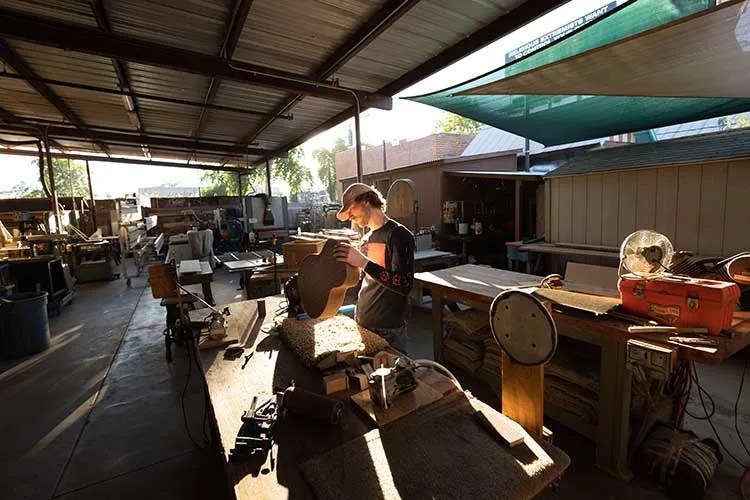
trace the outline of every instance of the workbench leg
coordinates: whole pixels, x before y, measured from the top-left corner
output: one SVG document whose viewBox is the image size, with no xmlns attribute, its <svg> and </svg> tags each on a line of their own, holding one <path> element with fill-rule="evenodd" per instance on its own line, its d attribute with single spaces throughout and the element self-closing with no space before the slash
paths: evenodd
<svg viewBox="0 0 750 500">
<path fill-rule="evenodd" d="M 626 368 L 626 345 L 624 339 L 609 339 L 601 345 L 601 363 L 597 438 L 596 447 L 596 464 L 617 477 L 623 479 L 629 479 L 633 476 L 629 469 L 627 461 L 629 436 L 629 419 L 631 396 L 631 374 Z"/>
<path fill-rule="evenodd" d="M 215 304 L 212 293 L 211 283 L 209 282 L 203 282 L 202 285 L 202 289 L 206 302 L 207 302 L 212 305 L 216 305 Z"/>
<path fill-rule="evenodd" d="M 432 295 L 432 307 L 434 335 L 433 344 L 433 357 L 435 361 L 442 362 L 443 323 L 443 298 L 438 292 L 433 290 Z"/>
<path fill-rule="evenodd" d="M 249 300 L 251 297 L 251 287 L 250 280 L 253 273 L 252 271 L 243 271 L 242 273 L 244 286 L 245 298 Z"/>
</svg>

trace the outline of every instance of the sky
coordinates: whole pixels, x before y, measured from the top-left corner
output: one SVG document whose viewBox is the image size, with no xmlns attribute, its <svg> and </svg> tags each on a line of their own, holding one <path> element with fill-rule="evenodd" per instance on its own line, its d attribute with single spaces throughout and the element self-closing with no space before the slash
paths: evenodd
<svg viewBox="0 0 750 500">
<path fill-rule="evenodd" d="M 372 144 L 410 140 L 426 136 L 434 132 L 435 123 L 445 115 L 444 111 L 425 105 L 397 98 L 433 92 L 468 80 L 501 66 L 504 62 L 506 53 L 560 26 L 600 7 L 609 4 L 611 0 L 572 0 L 561 7 L 429 77 L 396 95 L 393 101 L 393 109 L 389 111 L 370 109 L 361 114 L 361 137 L 363 143 Z M 101 162 L 91 162 L 93 189 L 96 197 L 119 197 L 136 191 L 140 187 L 174 184 L 185 187 L 201 186 L 202 171 L 184 168 L 131 165 Z M 23 182 L 36 185 L 39 172 L 31 165 L 32 157 L 0 155 L 0 194 Z M 312 156 L 314 149 L 331 147 L 338 137 L 347 138 L 349 127 L 353 128 L 353 120 L 349 120 L 312 138 L 303 145 L 306 163 L 311 166 L 315 179 L 317 166 Z M 321 189 L 321 184 L 317 182 L 314 188 Z M 626 0 L 617 0 L 618 6 Z"/>
</svg>

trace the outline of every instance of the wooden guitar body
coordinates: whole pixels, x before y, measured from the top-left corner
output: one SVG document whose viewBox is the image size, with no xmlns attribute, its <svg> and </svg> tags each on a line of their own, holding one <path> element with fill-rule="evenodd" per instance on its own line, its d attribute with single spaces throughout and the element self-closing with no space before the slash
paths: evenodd
<svg viewBox="0 0 750 500">
<path fill-rule="evenodd" d="M 301 264 L 298 276 L 298 289 L 303 309 L 311 318 L 326 317 L 334 316 L 342 305 L 345 297 L 346 291 L 357 284 L 360 276 L 358 269 L 348 264 L 336 261 L 333 253 L 339 241 L 333 239 L 329 239 L 319 254 L 308 255 Z"/>
</svg>

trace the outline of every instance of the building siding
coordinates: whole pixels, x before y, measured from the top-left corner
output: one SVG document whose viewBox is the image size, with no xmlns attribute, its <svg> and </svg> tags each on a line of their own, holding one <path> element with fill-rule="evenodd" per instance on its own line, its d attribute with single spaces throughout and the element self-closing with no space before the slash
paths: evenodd
<svg viewBox="0 0 750 500">
<path fill-rule="evenodd" d="M 640 229 L 652 229 L 664 234 L 672 241 L 676 249 L 692 251 L 701 256 L 726 256 L 750 249 L 750 232 L 745 231 L 746 214 L 750 212 L 750 199 L 746 194 L 750 188 L 750 160 L 656 167 L 561 177 L 545 178 L 549 220 L 547 240 L 552 242 L 602 245 L 616 248 L 628 234 Z"/>
</svg>

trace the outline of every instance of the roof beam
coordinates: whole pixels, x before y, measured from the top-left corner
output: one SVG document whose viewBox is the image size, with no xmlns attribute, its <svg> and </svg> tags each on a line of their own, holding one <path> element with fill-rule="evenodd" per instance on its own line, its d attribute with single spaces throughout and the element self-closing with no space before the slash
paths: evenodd
<svg viewBox="0 0 750 500">
<path fill-rule="evenodd" d="M 87 139 L 101 141 L 109 141 L 138 146 L 144 144 L 157 148 L 161 146 L 171 148 L 180 148 L 186 151 L 194 150 L 230 154 L 234 153 L 243 155 L 264 156 L 268 154 L 268 150 L 233 144 L 224 144 L 186 139 L 148 136 L 144 134 L 133 134 L 117 132 L 92 130 L 91 129 L 83 130 L 61 126 L 46 126 L 45 129 L 49 137 L 60 139 L 79 140 L 83 137 Z M 21 124 L 4 125 L 0 124 L 0 130 L 19 132 L 29 134 L 30 128 L 28 124 Z"/>
<path fill-rule="evenodd" d="M 376 94 L 393 95 L 418 82 L 453 63 L 459 59 L 482 48 L 551 11 L 570 0 L 535 0 L 525 2 L 516 8 L 502 15 L 489 24 L 452 46 L 375 92 Z M 284 153 L 353 116 L 356 108 L 352 107 L 328 120 L 313 130 L 279 148 L 273 152 L 272 157 Z M 361 111 L 371 106 L 363 105 Z"/>
<path fill-rule="evenodd" d="M 44 83 L 32 81 L 27 83 L 35 90 L 62 114 L 65 118 L 79 129 L 85 131 L 87 126 L 80 117 L 65 103 L 63 99 Z M 33 78 L 38 78 L 37 74 L 15 50 L 4 40 L 0 39 L 0 57 L 15 70 L 19 74 Z M 94 142 L 103 152 L 108 153 L 108 149 L 106 145 L 100 142 Z"/>
<path fill-rule="evenodd" d="M 145 132 L 142 119 L 141 118 L 137 99 L 127 96 L 122 96 L 123 106 L 128 114 L 130 120 L 139 133 Z M 104 6 L 101 0 L 92 0 L 91 7 L 93 13 L 100 30 L 106 33 L 113 33 L 109 19 Z M 111 60 L 117 76 L 120 89 L 128 92 L 132 90 L 130 83 L 129 72 L 124 62 L 113 58 Z M 150 157 L 150 153 L 146 147 L 143 147 L 144 156 Z"/>
<path fill-rule="evenodd" d="M 371 42 L 397 21 L 419 2 L 419 0 L 390 0 L 387 4 L 380 8 L 376 14 L 362 25 L 358 30 L 336 49 L 332 55 L 313 72 L 312 78 L 316 80 L 323 80 L 330 77 Z M 270 118 L 257 128 L 242 138 L 239 142 L 244 144 L 252 142 L 278 118 L 289 112 L 304 96 L 298 94 L 283 103 L 273 111 Z"/>
<path fill-rule="evenodd" d="M 0 120 L 10 123 L 21 121 L 24 119 L 10 111 L 0 106 Z M 65 150 L 60 144 L 55 141 L 50 140 L 50 146 L 57 148 L 61 151 Z M 35 135 L 34 137 L 38 140 L 41 140 L 41 138 Z"/>
<path fill-rule="evenodd" d="M 138 158 L 129 158 L 113 157 L 79 154 L 71 154 L 51 153 L 52 158 L 59 158 L 75 160 L 84 160 L 100 162 L 122 163 L 132 165 L 161 166 L 196 169 L 209 170 L 238 172 L 245 173 L 251 172 L 254 168 L 223 167 L 218 164 L 191 163 L 175 162 L 156 160 L 146 160 Z M 0 154 L 38 157 L 38 151 L 5 148 L 0 148 Z"/>
<path fill-rule="evenodd" d="M 342 87 L 329 83 L 317 82 L 296 74 L 237 61 L 228 61 L 220 57 L 146 41 L 113 33 L 107 33 L 81 25 L 63 23 L 47 18 L 25 14 L 11 9 L 0 8 L 0 35 L 11 37 L 43 45 L 129 61 L 186 72 L 229 79 L 245 83 L 351 103 L 356 95 L 362 105 L 384 109 L 392 109 L 392 99 L 388 96 L 377 95 L 364 91 Z"/>
<path fill-rule="evenodd" d="M 224 41 L 220 50 L 219 56 L 228 60 L 232 59 L 237 44 L 254 0 L 236 0 L 232 13 L 228 21 Z M 206 94 L 203 101 L 204 106 L 207 106 L 211 104 L 221 84 L 221 79 L 216 77 L 212 77 L 208 86 Z M 197 138 L 202 134 L 204 123 L 204 119 L 207 114 L 207 107 L 203 107 L 200 113 L 198 120 L 191 134 Z"/>
<path fill-rule="evenodd" d="M 123 96 L 128 96 L 142 100 L 151 100 L 173 104 L 190 106 L 195 107 L 202 107 L 235 113 L 242 114 L 265 117 L 271 116 L 267 113 L 234 107 L 212 104 L 205 104 L 201 102 L 161 96 L 129 90 L 114 89 L 66 81 L 43 78 L 34 78 L 13 73 L 0 73 L 0 78 L 5 78 L 39 82 L 54 86 L 59 86 L 77 89 Z M 292 120 L 292 115 L 283 115 L 278 118 Z"/>
</svg>

